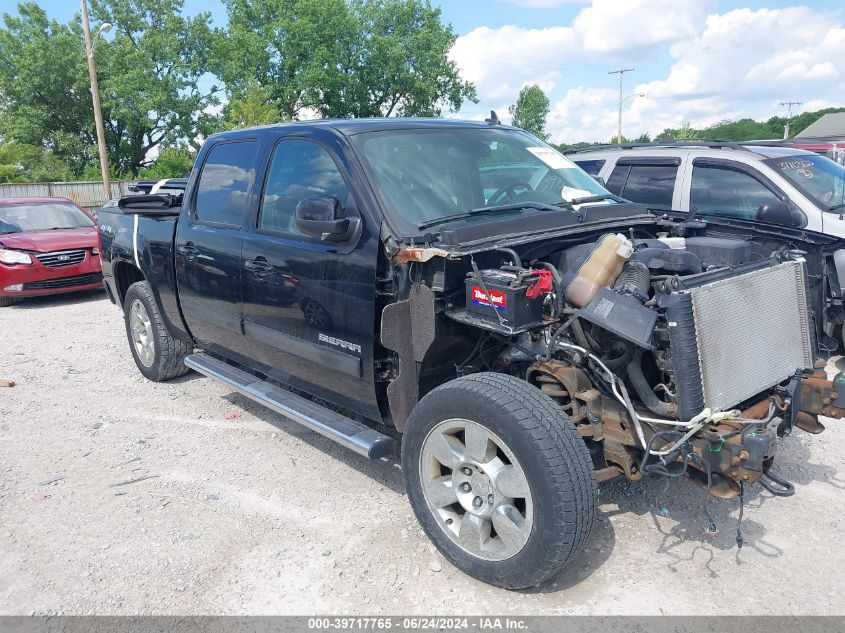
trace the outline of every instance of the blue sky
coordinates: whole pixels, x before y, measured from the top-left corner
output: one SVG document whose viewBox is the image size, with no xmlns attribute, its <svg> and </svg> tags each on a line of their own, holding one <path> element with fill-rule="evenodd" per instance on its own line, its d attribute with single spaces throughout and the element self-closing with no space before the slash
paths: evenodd
<svg viewBox="0 0 845 633">
<path fill-rule="evenodd" d="M 444 0 L 436 3 L 460 37 L 452 53 L 464 76 L 477 84 L 481 103 L 466 105 L 458 115 L 468 118 L 481 118 L 493 108 L 505 119 L 507 108 L 523 85 L 536 82 L 548 93 L 553 107 L 548 121 L 553 141 L 606 140 L 615 133 L 618 92 L 617 78 L 606 71 L 626 65 L 637 69 L 625 76 L 625 94 L 637 95 L 625 101 L 624 132 L 627 137 L 690 123 L 696 127 L 728 118 L 764 118 L 784 112 L 778 101 L 803 100 L 805 110 L 845 103 L 845 17 L 841 1 L 815 0 L 810 4 L 778 0 L 538 0 Z M 185 0 L 186 13 L 210 10 L 217 24 L 225 23 L 225 10 L 218 0 Z M 65 0 L 40 0 L 50 15 L 64 21 L 71 20 L 79 4 Z"/>
</svg>

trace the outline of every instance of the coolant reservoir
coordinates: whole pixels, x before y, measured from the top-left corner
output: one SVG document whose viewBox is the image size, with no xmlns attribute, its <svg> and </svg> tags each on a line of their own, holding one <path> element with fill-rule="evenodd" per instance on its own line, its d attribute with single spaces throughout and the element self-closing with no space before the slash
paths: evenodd
<svg viewBox="0 0 845 633">
<path fill-rule="evenodd" d="M 585 307 L 593 298 L 601 288 L 609 288 L 614 284 L 624 265 L 633 252 L 633 245 L 623 234 L 607 234 L 600 239 L 596 247 L 580 267 L 572 280 L 566 288 L 566 296 L 569 301 L 579 307 Z"/>
</svg>

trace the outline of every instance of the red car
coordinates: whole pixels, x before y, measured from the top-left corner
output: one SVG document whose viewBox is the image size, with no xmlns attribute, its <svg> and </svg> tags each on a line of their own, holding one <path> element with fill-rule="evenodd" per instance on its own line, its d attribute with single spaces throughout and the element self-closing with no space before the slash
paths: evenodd
<svg viewBox="0 0 845 633">
<path fill-rule="evenodd" d="M 97 228 L 91 216 L 69 199 L 53 197 L 33 197 L 0 199 L 0 307 L 9 306 L 21 298 L 102 288 L 101 263 L 97 246 Z"/>
</svg>

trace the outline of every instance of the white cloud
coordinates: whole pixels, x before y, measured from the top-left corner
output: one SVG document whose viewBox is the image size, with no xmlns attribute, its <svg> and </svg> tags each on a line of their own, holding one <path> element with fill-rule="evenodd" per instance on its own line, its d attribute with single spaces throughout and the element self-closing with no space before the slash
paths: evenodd
<svg viewBox="0 0 845 633">
<path fill-rule="evenodd" d="M 574 22 L 574 29 L 584 51 L 599 53 L 619 53 L 667 43 L 696 35 L 705 17 L 709 1 L 693 0 L 594 0 L 593 4 L 579 13 Z"/>
<path fill-rule="evenodd" d="M 480 27 L 457 39 L 450 55 L 460 66 L 463 78 L 476 84 L 483 102 L 515 99 L 516 94 L 528 78 L 534 83 L 543 83 L 549 90 L 553 89 L 560 76 L 558 68 L 563 60 L 570 59 L 578 49 L 570 27 L 553 27 L 542 29 L 527 29 L 510 24 L 500 28 Z"/>
<path fill-rule="evenodd" d="M 806 101 L 802 110 L 845 104 L 845 28 L 841 14 L 800 7 L 780 9 L 737 9 L 721 14 L 705 14 L 710 3 L 693 0 L 630 0 L 624 3 L 607 0 L 594 0 L 592 6 L 582 9 L 572 23 L 533 30 L 509 25 L 496 29 L 482 26 L 459 38 L 452 52 L 465 77 L 478 85 L 481 109 L 513 102 L 521 86 L 537 82 L 554 99 L 547 125 L 554 141 L 607 140 L 616 133 L 618 90 L 606 71 L 621 66 L 639 66 L 638 72 L 626 76 L 626 93 L 646 93 L 646 97 L 625 101 L 623 133 L 630 138 L 647 131 L 653 134 L 688 122 L 696 127 L 741 117 L 763 118 L 784 112 L 778 102 L 788 100 Z M 672 63 L 662 78 L 634 85 L 631 79 L 648 72 L 649 64 L 662 55 Z M 572 69 L 578 70 L 578 82 L 566 82 Z M 584 76 L 596 78 L 586 86 Z"/>
</svg>

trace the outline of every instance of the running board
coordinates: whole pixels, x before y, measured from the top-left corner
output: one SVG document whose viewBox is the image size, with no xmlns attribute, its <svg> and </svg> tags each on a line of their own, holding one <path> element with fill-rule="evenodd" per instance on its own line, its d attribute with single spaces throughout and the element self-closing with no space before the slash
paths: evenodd
<svg viewBox="0 0 845 633">
<path fill-rule="evenodd" d="M 239 393 L 292 420 L 368 458 L 377 459 L 391 454 L 396 448 L 395 440 L 361 423 L 349 418 L 289 391 L 280 388 L 249 373 L 203 353 L 195 353 L 186 357 L 184 361 L 186 366 L 227 385 Z"/>
</svg>

